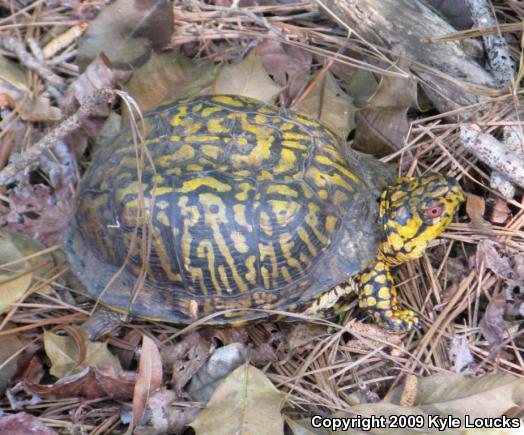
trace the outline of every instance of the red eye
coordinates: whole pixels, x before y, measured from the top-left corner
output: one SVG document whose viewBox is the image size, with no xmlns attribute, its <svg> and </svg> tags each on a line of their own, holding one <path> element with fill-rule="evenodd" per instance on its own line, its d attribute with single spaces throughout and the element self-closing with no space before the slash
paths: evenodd
<svg viewBox="0 0 524 435">
<path fill-rule="evenodd" d="M 443 207 L 439 206 L 436 206 L 426 209 L 426 216 L 430 218 L 435 218 L 439 217 L 442 213 L 443 211 Z"/>
</svg>

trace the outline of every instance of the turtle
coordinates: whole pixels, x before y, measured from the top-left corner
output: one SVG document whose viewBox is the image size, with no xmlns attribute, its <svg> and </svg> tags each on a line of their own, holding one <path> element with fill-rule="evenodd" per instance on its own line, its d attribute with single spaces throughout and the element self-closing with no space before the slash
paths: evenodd
<svg viewBox="0 0 524 435">
<path fill-rule="evenodd" d="M 136 317 L 187 325 L 203 318 L 209 324 L 234 324 L 297 312 L 318 317 L 346 311 L 357 293 L 359 306 L 388 329 L 409 330 L 421 323 L 414 311 L 400 308 L 391 271 L 394 266 L 420 257 L 430 242 L 445 231 L 465 197 L 456 179 L 436 174 L 414 177 L 397 177 L 393 167 L 348 147 L 320 121 L 301 113 L 237 95 L 203 95 L 171 102 L 143 115 L 143 137 L 138 141 L 130 126 L 117 134 L 109 145 L 97 151 L 77 190 L 76 209 L 65 232 L 65 251 L 72 269 L 90 295 L 109 308 Z"/>
</svg>

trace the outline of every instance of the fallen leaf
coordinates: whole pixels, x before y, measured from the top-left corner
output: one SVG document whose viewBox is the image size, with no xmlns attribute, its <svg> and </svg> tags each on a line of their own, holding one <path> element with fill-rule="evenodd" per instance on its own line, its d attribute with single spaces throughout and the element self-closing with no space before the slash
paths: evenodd
<svg viewBox="0 0 524 435">
<path fill-rule="evenodd" d="M 216 349 L 204 366 L 200 368 L 196 374 L 192 378 L 187 390 L 189 394 L 194 400 L 202 402 L 208 401 L 216 389 L 226 376 L 227 376 L 242 364 L 246 362 L 248 353 L 247 349 L 243 344 L 237 343 L 232 344 Z"/>
<path fill-rule="evenodd" d="M 83 371 L 87 367 L 112 367 L 117 373 L 122 370 L 119 361 L 107 348 L 107 342 L 92 342 L 86 340 L 79 344 L 77 340 L 70 336 L 61 336 L 49 331 L 44 331 L 44 346 L 46 354 L 51 362 L 50 374 L 60 379 L 68 375 Z M 81 358 L 82 353 L 85 357 Z"/>
<path fill-rule="evenodd" d="M 506 331 L 506 325 L 503 318 L 506 307 L 506 298 L 504 292 L 498 292 L 500 293 L 494 294 L 485 311 L 479 324 L 480 330 L 488 342 L 491 348 L 497 353 L 502 348 Z"/>
<path fill-rule="evenodd" d="M 29 434 L 48 435 L 58 435 L 58 432 L 46 426 L 42 420 L 24 412 L 0 417 L 0 433 L 12 435 L 25 435 Z"/>
<path fill-rule="evenodd" d="M 353 99 L 355 106 L 359 107 L 363 107 L 367 105 L 371 97 L 376 91 L 378 84 L 373 73 L 369 71 L 361 69 L 354 69 L 349 79 L 346 83 L 345 90 Z M 346 65 L 341 65 L 341 67 L 346 67 Z"/>
<path fill-rule="evenodd" d="M 7 229 L 24 234 L 49 246 L 61 241 L 61 238 L 73 208 L 73 201 L 69 186 L 65 183 L 54 189 L 46 185 L 38 184 L 20 183 L 9 194 L 9 211 L 4 215 L 0 217 L 0 226 L 5 225 Z"/>
<path fill-rule="evenodd" d="M 213 348 L 211 340 L 202 333 L 202 330 L 188 335 L 180 342 L 173 346 L 169 346 L 162 350 L 162 361 L 171 366 L 172 376 L 171 383 L 176 394 L 181 395 L 184 387 L 206 362 Z"/>
<path fill-rule="evenodd" d="M 157 107 L 162 103 L 166 103 L 173 100 L 196 95 L 215 80 L 219 71 L 219 67 L 202 61 L 198 62 L 188 58 L 176 51 L 172 51 L 159 54 L 153 53 L 147 62 L 136 70 L 129 81 L 124 86 L 124 90 L 133 97 L 143 112 L 149 111 Z M 150 85 L 155 82 L 155 86 Z"/>
<path fill-rule="evenodd" d="M 367 106 L 355 114 L 356 123 L 354 147 L 359 150 L 379 157 L 385 155 L 402 147 L 409 128 L 407 113 L 410 107 L 416 105 L 417 95 L 417 82 L 409 76 L 403 77 L 384 75 L 381 80 L 374 95 L 369 98 Z M 408 63 L 402 59 L 398 61 L 396 68 L 391 66 L 390 70 L 396 72 L 400 69 L 409 74 Z"/>
<path fill-rule="evenodd" d="M 505 373 L 496 373 L 477 377 L 461 374 L 452 374 L 444 373 L 426 377 L 417 378 L 415 400 L 412 406 L 403 406 L 397 405 L 404 390 L 404 386 L 393 389 L 382 402 L 352 406 L 345 412 L 340 412 L 334 415 L 340 417 L 353 417 L 359 414 L 362 418 L 380 415 L 384 416 L 387 421 L 392 421 L 389 416 L 395 416 L 406 419 L 410 416 L 414 416 L 411 421 L 421 423 L 411 429 L 405 428 L 398 432 L 404 435 L 421 433 L 434 434 L 443 433 L 435 426 L 428 428 L 428 416 L 433 415 L 447 421 L 449 416 L 461 419 L 463 425 L 466 414 L 472 420 L 478 418 L 493 418 L 500 417 L 513 408 L 520 405 L 524 399 L 524 379 Z M 446 435 L 464 435 L 463 430 L 447 427 L 445 431 Z M 381 435 L 385 433 L 383 428 L 372 428 L 365 432 L 371 435 Z"/>
<path fill-rule="evenodd" d="M 146 335 L 143 335 L 142 342 L 142 347 L 139 362 L 139 370 L 133 394 L 133 427 L 137 426 L 142 420 L 144 416 L 144 412 L 151 393 L 160 388 L 162 385 L 163 374 L 161 357 L 157 346 L 153 340 Z"/>
<path fill-rule="evenodd" d="M 449 353 L 453 366 L 453 371 L 458 373 L 471 364 L 474 360 L 470 350 L 467 336 L 455 334 L 452 338 Z"/>
<path fill-rule="evenodd" d="M 97 17 L 89 23 L 89 27 L 79 41 L 77 60 L 83 70 L 101 51 L 107 56 L 115 68 L 121 70 L 131 70 L 145 63 L 153 50 L 158 51 L 165 47 L 170 40 L 173 30 L 174 23 L 172 3 L 168 0 L 118 0 L 105 7 Z"/>
<path fill-rule="evenodd" d="M 253 49 L 247 57 L 237 64 L 226 65 L 222 67 L 214 84 L 210 86 L 206 93 L 213 94 L 228 94 L 239 95 L 256 99 L 267 103 L 273 102 L 278 95 L 282 90 L 269 76 L 263 66 L 261 57 Z"/>
<path fill-rule="evenodd" d="M 112 367 L 86 367 L 80 373 L 62 378 L 55 383 L 50 385 L 46 384 L 38 384 L 27 381 L 23 381 L 22 385 L 25 391 L 29 394 L 35 394 L 45 398 L 55 399 L 85 397 L 89 399 L 97 399 L 105 397 L 110 397 L 117 400 L 129 400 L 133 397 L 133 393 L 137 375 L 133 372 L 117 371 Z"/>
<path fill-rule="evenodd" d="M 475 227 L 481 230 L 486 231 L 492 231 L 490 223 L 484 219 L 484 215 L 486 207 L 484 198 L 470 193 L 466 193 L 466 212 L 472 223 Z"/>
<path fill-rule="evenodd" d="M 513 375 L 501 372 L 473 377 L 463 374 L 439 374 L 427 377 L 418 378 L 416 401 L 413 406 L 422 408 L 425 412 L 443 415 L 454 415 L 462 417 L 467 414 L 473 417 L 496 417 L 501 415 L 524 400 L 524 380 Z M 400 389 L 396 389 L 386 399 L 391 400 L 401 394 Z"/>
<path fill-rule="evenodd" d="M 508 206 L 507 201 L 501 198 L 497 197 L 494 200 L 489 216 L 489 220 L 493 223 L 500 224 L 504 224 L 510 219 L 512 215 L 511 211 Z"/>
<path fill-rule="evenodd" d="M 263 65 L 265 69 L 272 77 L 276 83 L 284 88 L 289 100 L 293 100 L 297 98 L 309 82 L 311 66 L 313 57 L 311 53 L 306 50 L 287 45 L 285 46 L 278 41 L 273 39 L 266 39 L 255 47 L 257 52 L 261 57 Z"/>
<path fill-rule="evenodd" d="M 27 80 L 25 71 L 18 65 L 4 57 L 0 55 L 0 107 L 8 106 L 17 110 L 23 120 L 36 122 L 41 121 L 56 121 L 62 119 L 62 113 L 60 109 L 51 106 L 49 98 L 41 96 L 37 96 L 32 93 Z"/>
<path fill-rule="evenodd" d="M 341 89 L 333 75 L 329 72 L 320 80 L 316 80 L 316 84 L 302 101 L 294 107 L 298 111 L 309 115 L 323 122 L 339 139 L 345 143 L 350 132 L 355 127 L 354 118 L 356 109 L 353 104 L 351 98 Z"/>
<path fill-rule="evenodd" d="M 291 322 L 290 324 L 284 326 L 285 335 L 290 349 L 294 350 L 301 347 L 305 347 L 307 349 L 311 348 L 316 340 L 327 334 L 325 326 L 314 323 L 306 322 Z"/>
<path fill-rule="evenodd" d="M 509 247 L 488 239 L 483 239 L 477 245 L 477 250 L 475 258 L 475 267 L 480 268 L 482 263 L 498 276 L 506 281 L 512 287 L 524 285 L 524 256 L 519 250 Z"/>
<path fill-rule="evenodd" d="M 283 419 L 280 412 L 284 397 L 267 378 L 262 371 L 246 363 L 234 370 L 217 388 L 206 407 L 191 424 L 197 435 L 202 434 L 211 435 L 215 434 L 262 435 L 274 435 L 283 434 Z"/>
<path fill-rule="evenodd" d="M 325 428 L 316 428 L 312 426 L 310 418 L 295 421 L 286 416 L 285 415 L 285 420 L 291 431 L 292 435 L 332 435 L 335 433 Z"/>
<path fill-rule="evenodd" d="M 178 433 L 182 433 L 184 428 L 193 421 L 200 411 L 200 407 L 192 407 L 185 404 L 179 405 L 177 394 L 173 391 L 162 388 L 152 393 L 149 399 L 147 407 L 147 414 L 151 416 L 148 421 L 143 426 L 139 426 L 134 429 L 133 434 L 138 435 L 150 435 Z"/>
<path fill-rule="evenodd" d="M 37 254 L 45 249 L 41 244 L 27 236 L 10 232 L 0 227 L 0 313 L 6 312 L 25 295 L 36 277 L 44 279 L 53 273 L 54 263 L 52 256 L 48 253 L 39 255 Z M 27 260 L 23 258 L 34 255 L 37 255 Z"/>
<path fill-rule="evenodd" d="M 3 394 L 5 390 L 9 385 L 18 369 L 18 360 L 21 356 L 19 351 L 24 348 L 24 344 L 17 334 L 11 333 L 13 334 L 4 335 L 0 336 L 0 394 Z"/>
</svg>

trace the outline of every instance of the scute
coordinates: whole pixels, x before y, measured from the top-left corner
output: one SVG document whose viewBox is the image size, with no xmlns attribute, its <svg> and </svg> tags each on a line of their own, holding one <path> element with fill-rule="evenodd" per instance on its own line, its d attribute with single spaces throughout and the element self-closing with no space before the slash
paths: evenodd
<svg viewBox="0 0 524 435">
<path fill-rule="evenodd" d="M 146 115 L 146 153 L 137 170 L 136 151 L 128 131 L 122 133 L 108 146 L 98 152 L 79 188 L 77 210 L 66 232 L 65 246 L 72 268 L 94 297 L 115 308 L 139 316 L 182 323 L 188 323 L 222 309 L 236 308 L 240 311 L 213 318 L 214 323 L 264 316 L 261 312 L 241 311 L 246 308 L 299 309 L 322 292 L 370 264 L 376 254 L 379 232 L 375 223 L 379 193 L 391 178 L 385 165 L 341 147 L 332 134 L 317 121 L 304 115 L 266 105 L 251 99 L 235 96 L 202 96 L 165 106 Z"/>
</svg>

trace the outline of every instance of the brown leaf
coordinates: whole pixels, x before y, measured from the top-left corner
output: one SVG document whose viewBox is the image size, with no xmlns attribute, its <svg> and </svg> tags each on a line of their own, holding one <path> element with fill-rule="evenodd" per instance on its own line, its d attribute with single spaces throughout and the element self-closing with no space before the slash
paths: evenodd
<svg viewBox="0 0 524 435">
<path fill-rule="evenodd" d="M 290 100 L 296 99 L 304 89 L 310 78 L 310 72 L 312 61 L 312 54 L 305 50 L 290 46 L 285 46 L 276 40 L 270 39 L 266 39 L 256 47 L 256 51 L 261 56 L 263 65 L 265 69 L 279 85 L 286 88 L 285 92 Z"/>
<path fill-rule="evenodd" d="M 66 93 L 62 99 L 62 103 L 66 110 L 66 114 L 71 114 L 77 110 L 83 98 L 91 96 L 95 90 L 105 88 L 114 88 L 118 77 L 115 73 L 109 60 L 104 53 L 99 53 L 89 64 L 85 70 L 69 87 Z M 108 105 L 105 103 L 100 105 L 90 114 L 93 116 L 107 117 L 110 111 Z"/>
<path fill-rule="evenodd" d="M 286 326 L 284 330 L 286 333 L 285 335 L 290 349 L 293 350 L 304 346 L 308 346 L 305 348 L 310 348 L 313 344 L 315 340 L 317 340 L 321 337 L 326 335 L 326 326 L 314 323 L 304 322 L 293 322 Z"/>
<path fill-rule="evenodd" d="M 46 121 L 50 120 L 55 121 L 62 118 L 62 113 L 60 109 L 51 106 L 49 98 L 35 95 L 32 93 L 26 78 L 26 72 L 18 65 L 4 57 L 0 55 L 0 107 L 8 106 L 17 109 L 22 119 L 28 121 Z"/>
<path fill-rule="evenodd" d="M 54 189 L 42 184 L 25 184 L 16 187 L 9 195 L 9 212 L 0 218 L 0 225 L 6 225 L 9 230 L 27 235 L 49 246 L 60 241 L 73 207 L 71 193 L 65 185 Z"/>
<path fill-rule="evenodd" d="M 38 418 L 23 412 L 15 414 L 0 417 L 0 433 L 12 435 L 25 435 L 29 434 L 48 435 L 58 435 L 58 433 L 45 425 L 43 421 Z"/>
<path fill-rule="evenodd" d="M 370 98 L 366 107 L 356 114 L 356 127 L 354 144 L 355 148 L 367 153 L 382 156 L 392 151 L 402 148 L 409 126 L 407 115 L 409 108 L 416 104 L 417 94 L 417 84 L 410 76 L 403 77 L 384 75 L 381 80 L 374 95 Z M 409 65 L 404 59 L 398 60 L 397 67 L 390 67 L 391 71 L 397 73 L 401 70 L 409 73 Z"/>
<path fill-rule="evenodd" d="M 134 435 L 150 435 L 178 433 L 182 433 L 184 428 L 193 421 L 200 411 L 200 407 L 188 407 L 188 405 L 176 407 L 177 395 L 171 390 L 163 388 L 151 394 L 148 403 L 148 414 L 151 416 L 146 425 L 135 428 Z"/>
<path fill-rule="evenodd" d="M 184 387 L 193 376 L 205 363 L 209 357 L 212 346 L 210 339 L 206 338 L 200 331 L 191 334 L 184 338 L 181 342 L 176 345 L 166 349 L 162 353 L 163 361 L 167 361 L 172 367 L 172 376 L 171 383 L 175 392 L 180 396 Z"/>
<path fill-rule="evenodd" d="M 339 139 L 345 143 L 350 132 L 354 127 L 354 116 L 356 109 L 353 104 L 351 98 L 341 89 L 333 75 L 329 72 L 321 79 L 315 81 L 316 85 L 311 90 L 305 98 L 297 104 L 294 108 L 299 111 L 322 121 Z"/>
<path fill-rule="evenodd" d="M 171 51 L 160 54 L 153 53 L 147 62 L 136 70 L 124 88 L 135 100 L 143 112 L 154 109 L 162 103 L 166 103 L 171 100 L 183 98 L 197 94 L 214 80 L 218 74 L 219 68 L 209 63 L 203 62 L 197 62 L 182 55 L 176 51 Z M 155 86 L 150 85 L 155 82 Z"/>
<path fill-rule="evenodd" d="M 18 366 L 17 362 L 21 355 L 19 351 L 25 346 L 17 334 L 10 334 L 1 336 L 0 337 L 0 394 L 3 394 L 9 384 L 12 380 L 17 371 Z"/>
<path fill-rule="evenodd" d="M 492 223 L 503 224 L 507 222 L 512 215 L 511 211 L 507 205 L 507 201 L 501 198 L 496 197 L 490 212 L 489 219 Z"/>
<path fill-rule="evenodd" d="M 30 289 L 31 284 L 37 279 L 44 279 L 51 276 L 55 273 L 54 268 L 54 262 L 51 254 L 47 253 L 42 254 L 44 247 L 32 238 L 23 235 L 10 232 L 0 227 L 0 313 L 4 313 L 12 308 L 14 304 L 24 297 L 24 296 Z M 32 258 L 25 260 L 30 255 Z"/>
<path fill-rule="evenodd" d="M 506 327 L 503 317 L 506 306 L 506 300 L 503 292 L 499 292 L 498 294 L 494 295 L 488 305 L 479 325 L 481 331 L 491 347 L 496 351 L 500 349 L 503 343 Z"/>
<path fill-rule="evenodd" d="M 77 60 L 83 69 L 84 67 L 101 52 L 105 53 L 115 68 L 127 71 L 145 63 L 151 54 L 151 50 L 159 51 L 167 45 L 172 35 L 174 22 L 172 3 L 168 0 L 117 0 L 104 8 L 95 20 L 91 21 L 88 29 L 84 34 L 79 43 Z"/>
<path fill-rule="evenodd" d="M 45 351 L 52 364 L 50 374 L 58 378 L 62 378 L 67 375 L 79 372 L 83 370 L 87 367 L 111 367 L 117 372 L 121 372 L 121 367 L 118 359 L 107 349 L 107 342 L 93 342 L 85 340 L 85 337 L 79 337 L 61 336 L 49 331 L 44 331 L 44 341 Z"/>
<path fill-rule="evenodd" d="M 133 396 L 133 392 L 136 380 L 136 374 L 132 372 L 119 371 L 118 375 L 112 367 L 99 368 L 86 367 L 81 373 L 63 378 L 51 385 L 37 384 L 26 381 L 22 383 L 24 390 L 29 394 L 36 394 L 45 398 L 58 399 L 83 396 L 89 399 L 96 399 L 104 397 L 109 397 L 119 400 L 130 400 Z"/>
<path fill-rule="evenodd" d="M 248 339 L 248 333 L 246 327 L 207 327 L 209 328 L 204 328 L 199 331 L 207 340 L 217 340 L 224 346 L 233 343 L 239 343 L 246 344 Z"/>
<path fill-rule="evenodd" d="M 146 335 L 143 335 L 141 353 L 139 363 L 139 371 L 134 390 L 133 397 L 133 427 L 137 426 L 143 419 L 144 413 L 150 394 L 162 386 L 163 373 L 160 353 L 156 344 L 153 340 Z"/>
<path fill-rule="evenodd" d="M 284 397 L 267 378 L 262 371 L 246 363 L 234 370 L 220 385 L 216 390 L 205 408 L 191 424 L 197 435 L 232 434 L 246 435 L 250 434 L 265 435 L 276 435 L 284 433 L 283 420 L 280 411 Z"/>
<path fill-rule="evenodd" d="M 518 250 L 500 244 L 488 239 L 479 241 L 477 247 L 477 251 L 475 259 L 476 266 L 478 269 L 483 261 L 484 265 L 496 274 L 501 278 L 507 281 L 510 286 L 524 285 L 524 255 Z"/>
<path fill-rule="evenodd" d="M 228 94 L 239 95 L 256 99 L 265 102 L 273 102 L 282 89 L 269 76 L 262 64 L 261 56 L 254 50 L 239 63 L 223 66 L 219 73 L 215 82 L 208 90 L 208 94 Z"/>
<path fill-rule="evenodd" d="M 484 220 L 485 206 L 485 201 L 482 197 L 469 193 L 465 193 L 467 202 L 466 203 L 466 212 L 472 223 L 475 227 L 481 230 L 491 232 L 491 226 L 488 221 Z"/>
</svg>

